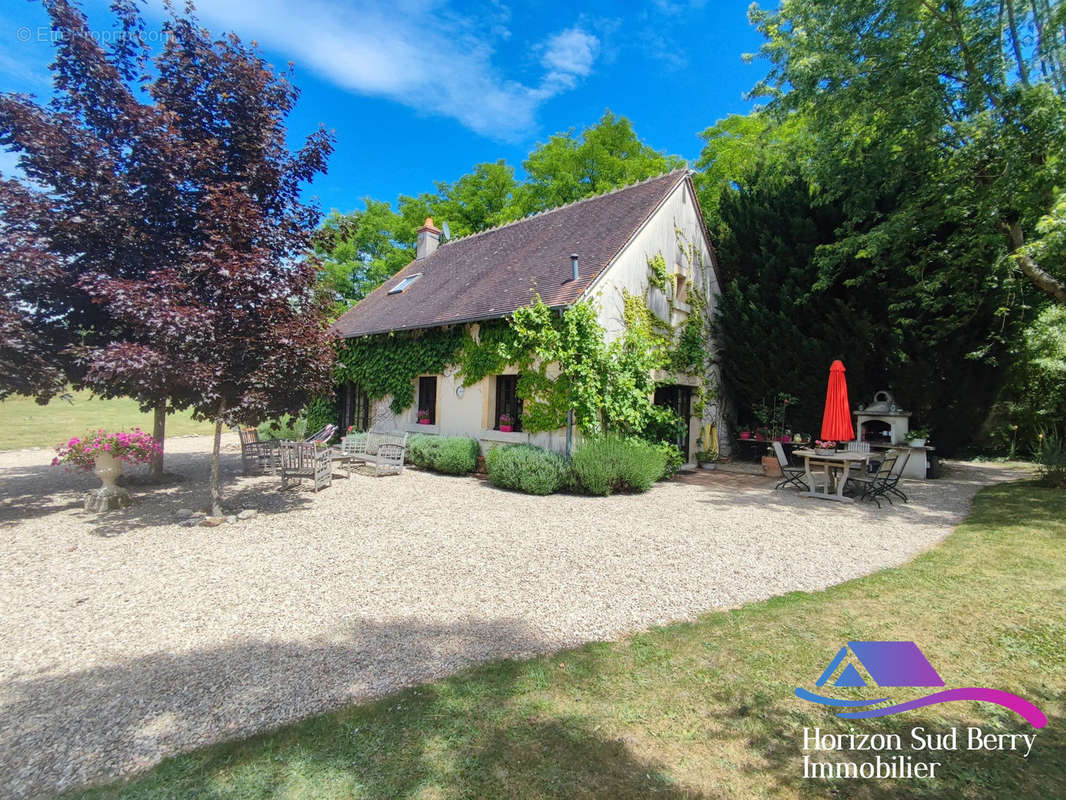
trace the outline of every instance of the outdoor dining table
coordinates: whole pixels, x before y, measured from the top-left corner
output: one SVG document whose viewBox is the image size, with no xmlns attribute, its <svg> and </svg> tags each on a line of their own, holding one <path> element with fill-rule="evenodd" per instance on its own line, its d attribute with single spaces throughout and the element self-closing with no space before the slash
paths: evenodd
<svg viewBox="0 0 1066 800">
<path fill-rule="evenodd" d="M 851 451 L 847 450 L 828 453 L 819 453 L 816 449 L 804 448 L 795 450 L 792 454 L 804 458 L 805 474 L 808 490 L 804 495 L 840 502 L 854 502 L 852 498 L 845 497 L 843 493 L 849 471 L 852 464 L 861 464 L 864 468 L 871 456 L 870 452 Z M 818 491 L 813 472 L 820 467 L 825 476 L 825 491 Z M 840 476 L 836 478 L 839 470 Z"/>
</svg>

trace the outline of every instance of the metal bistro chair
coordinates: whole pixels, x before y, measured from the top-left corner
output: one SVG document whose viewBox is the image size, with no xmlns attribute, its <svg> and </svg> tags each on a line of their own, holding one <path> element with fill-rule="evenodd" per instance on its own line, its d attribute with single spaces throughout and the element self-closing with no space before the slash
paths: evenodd
<svg viewBox="0 0 1066 800">
<path fill-rule="evenodd" d="M 785 453 L 782 444 L 778 441 L 773 441 L 772 445 L 780 466 L 783 478 L 774 488 L 779 489 L 791 485 L 795 486 L 803 491 L 810 491 L 805 479 L 805 469 L 799 467 L 791 466 Z"/>
<path fill-rule="evenodd" d="M 872 500 L 880 508 L 880 498 L 885 498 L 891 505 L 892 501 L 889 495 L 892 475 L 898 456 L 895 451 L 889 451 L 881 462 L 876 473 L 872 475 L 847 475 L 847 481 L 861 487 L 860 500 Z"/>
<path fill-rule="evenodd" d="M 891 495 L 895 495 L 905 503 L 909 500 L 900 487 L 904 471 L 911 454 L 910 448 L 904 448 L 894 451 L 897 455 L 895 466 L 886 484 L 886 496 Z"/>
</svg>

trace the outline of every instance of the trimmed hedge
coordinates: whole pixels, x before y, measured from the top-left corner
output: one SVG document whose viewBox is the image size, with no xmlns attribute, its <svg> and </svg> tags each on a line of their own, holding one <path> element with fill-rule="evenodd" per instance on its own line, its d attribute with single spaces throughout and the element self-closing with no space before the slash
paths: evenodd
<svg viewBox="0 0 1066 800">
<path fill-rule="evenodd" d="M 513 489 L 536 495 L 547 495 L 567 486 L 570 481 L 570 471 L 565 459 L 556 452 L 526 444 L 492 448 L 486 456 L 486 465 L 489 477 L 493 484 L 502 488 Z"/>
<path fill-rule="evenodd" d="M 408 437 L 408 461 L 416 466 L 447 474 L 459 475 L 472 473 L 476 470 L 479 445 L 475 439 L 463 437 L 451 437 L 418 434 Z"/>
<path fill-rule="evenodd" d="M 605 496 L 615 492 L 644 492 L 667 472 L 667 455 L 655 445 L 641 440 L 627 439 L 613 435 L 587 438 L 574 453 L 572 466 L 575 480 L 580 489 L 590 494 Z"/>
</svg>

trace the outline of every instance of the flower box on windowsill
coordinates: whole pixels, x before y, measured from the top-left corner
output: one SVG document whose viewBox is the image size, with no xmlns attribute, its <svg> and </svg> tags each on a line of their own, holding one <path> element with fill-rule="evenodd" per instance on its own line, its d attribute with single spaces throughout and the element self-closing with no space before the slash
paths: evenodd
<svg viewBox="0 0 1066 800">
<path fill-rule="evenodd" d="M 417 424 L 422 425 L 430 425 L 432 424 L 431 420 L 427 419 L 419 419 Z"/>
<path fill-rule="evenodd" d="M 509 433 L 513 431 L 513 425 L 508 425 L 500 424 L 499 431 Z"/>
</svg>

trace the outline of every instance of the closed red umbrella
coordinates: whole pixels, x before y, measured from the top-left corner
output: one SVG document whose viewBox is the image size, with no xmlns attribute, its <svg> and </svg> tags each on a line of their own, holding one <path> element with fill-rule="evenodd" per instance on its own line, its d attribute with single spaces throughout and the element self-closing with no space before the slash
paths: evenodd
<svg viewBox="0 0 1066 800">
<path fill-rule="evenodd" d="M 821 440 L 849 441 L 855 438 L 854 430 L 851 419 L 851 414 L 845 375 L 845 368 L 841 360 L 836 360 L 831 364 L 821 431 Z"/>
</svg>

